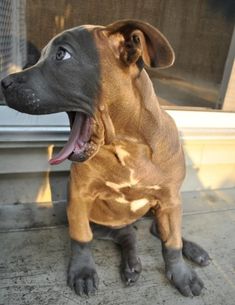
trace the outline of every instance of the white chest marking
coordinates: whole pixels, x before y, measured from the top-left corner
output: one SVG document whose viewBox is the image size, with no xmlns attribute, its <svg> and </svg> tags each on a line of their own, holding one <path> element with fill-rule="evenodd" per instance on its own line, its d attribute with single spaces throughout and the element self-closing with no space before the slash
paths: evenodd
<svg viewBox="0 0 235 305">
<path fill-rule="evenodd" d="M 135 212 L 143 207 L 148 203 L 148 199 L 144 198 L 140 199 L 132 201 L 130 205 L 131 205 L 131 211 L 134 212 Z"/>
<path fill-rule="evenodd" d="M 121 183 L 118 184 L 113 182 L 107 181 L 105 183 L 107 186 L 118 192 L 120 192 L 120 189 L 127 187 L 132 187 L 136 185 L 139 181 L 138 179 L 134 178 L 134 170 L 132 169 L 130 169 L 130 174 L 129 181 Z"/>
<path fill-rule="evenodd" d="M 150 186 L 146 186 L 146 189 L 149 189 L 158 190 L 162 188 L 158 185 L 154 185 Z"/>
<path fill-rule="evenodd" d="M 130 201 L 126 200 L 124 195 L 121 196 L 117 198 L 115 198 L 115 201 L 119 203 L 126 204 L 130 203 L 128 202 Z"/>
<path fill-rule="evenodd" d="M 116 153 L 118 157 L 118 158 L 123 166 L 127 165 L 126 164 L 125 162 L 125 158 L 126 158 L 130 156 L 130 153 L 128 152 L 119 145 L 120 146 L 116 146 L 115 149 Z"/>
</svg>

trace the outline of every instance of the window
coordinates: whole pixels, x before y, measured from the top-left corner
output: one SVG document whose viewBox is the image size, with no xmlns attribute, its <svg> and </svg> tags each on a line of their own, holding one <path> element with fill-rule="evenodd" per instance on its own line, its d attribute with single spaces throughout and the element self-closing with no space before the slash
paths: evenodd
<svg viewBox="0 0 235 305">
<path fill-rule="evenodd" d="M 0 4 L 0 41 L 1 63 L 0 77 L 36 62 L 39 57 L 41 48 L 56 34 L 65 29 L 82 24 L 107 24 L 119 19 L 133 18 L 145 20 L 158 28 L 168 39 L 175 50 L 176 60 L 173 67 L 163 70 L 150 70 L 149 74 L 154 84 L 160 102 L 164 107 L 173 109 L 178 108 L 207 109 L 220 109 L 235 110 L 235 101 L 230 100 L 227 109 L 223 103 L 227 97 L 227 90 L 231 79 L 235 48 L 234 27 L 235 5 L 233 0 L 204 0 L 154 1 L 131 0 L 127 1 L 105 0 L 99 2 L 90 0 L 85 1 L 75 0 L 53 0 L 49 1 L 43 0 L 2 0 Z M 231 95 L 235 95 L 233 87 Z"/>
<path fill-rule="evenodd" d="M 235 33 L 234 29 L 235 7 L 235 0 L 99 0 L 0 0 L 0 78 L 11 72 L 30 66 L 38 60 L 42 48 L 56 34 L 68 28 L 83 24 L 108 24 L 116 20 L 133 18 L 144 20 L 158 28 L 168 39 L 175 51 L 176 59 L 174 66 L 164 70 L 148 70 L 161 104 L 175 120 L 179 130 L 185 153 L 188 178 L 183 187 L 184 191 L 192 191 L 208 188 L 234 187 L 235 183 L 234 173 L 235 105 L 235 67 L 234 63 L 235 47 Z M 69 130 L 68 117 L 63 113 L 39 116 L 33 116 L 17 112 L 4 105 L 3 97 L 0 96 L 0 137 L 1 169 L 2 192 L 5 196 L 7 203 L 20 200 L 22 202 L 39 202 L 65 199 L 65 192 L 62 186 L 53 198 L 48 197 L 50 186 L 64 184 L 68 174 L 69 163 L 49 168 L 47 160 L 51 157 L 53 144 L 57 150 L 68 138 Z M 13 184 L 18 198 L 9 197 L 8 185 L 11 189 Z M 20 181 L 26 185 L 30 181 L 32 188 L 25 190 Z"/>
</svg>

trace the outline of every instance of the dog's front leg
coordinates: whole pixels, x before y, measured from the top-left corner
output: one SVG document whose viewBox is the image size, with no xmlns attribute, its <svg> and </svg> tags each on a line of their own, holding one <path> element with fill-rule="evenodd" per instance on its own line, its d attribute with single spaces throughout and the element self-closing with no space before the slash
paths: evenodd
<svg viewBox="0 0 235 305">
<path fill-rule="evenodd" d="M 75 290 L 76 293 L 80 296 L 88 295 L 89 296 L 95 293 L 98 288 L 98 284 L 99 280 L 96 270 L 95 263 L 92 256 L 90 248 L 90 243 L 84 243 L 72 240 L 71 241 L 71 256 L 68 271 L 68 284 L 70 288 Z"/>
<path fill-rule="evenodd" d="M 182 247 L 181 224 L 181 218 L 182 216 L 180 199 L 178 196 L 172 197 L 171 195 L 171 199 L 165 200 L 156 211 L 156 218 L 159 232 L 162 243 L 162 251 L 165 264 L 166 276 L 181 293 L 182 295 L 187 296 L 199 295 L 203 287 L 203 283 L 194 270 L 189 267 L 185 262 L 182 256 Z"/>
<path fill-rule="evenodd" d="M 87 206 L 85 202 L 79 203 L 78 204 L 78 200 L 71 200 L 71 196 L 67 212 L 69 224 L 69 231 L 71 239 L 71 254 L 70 261 L 68 269 L 68 284 L 79 296 L 90 295 L 94 294 L 98 287 L 98 276 L 96 270 L 95 263 L 91 251 L 90 246 L 92 239 L 92 234 L 89 222 Z"/>
<path fill-rule="evenodd" d="M 67 209 L 67 213 L 69 225 L 69 232 L 71 239 L 71 255 L 68 270 L 68 284 L 72 290 L 73 288 L 77 294 L 81 296 L 94 294 L 98 287 L 98 276 L 96 270 L 95 263 L 91 251 L 90 246 L 93 236 L 89 221 L 89 215 L 92 203 L 92 199 L 89 195 L 88 184 L 82 184 L 83 182 L 79 178 L 75 164 L 72 168 L 71 173 L 69 187 L 69 200 Z"/>
</svg>

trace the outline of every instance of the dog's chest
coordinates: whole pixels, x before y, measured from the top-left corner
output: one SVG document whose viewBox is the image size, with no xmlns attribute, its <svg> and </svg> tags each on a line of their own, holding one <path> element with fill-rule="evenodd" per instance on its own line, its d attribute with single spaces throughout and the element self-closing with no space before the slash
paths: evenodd
<svg viewBox="0 0 235 305">
<path fill-rule="evenodd" d="M 113 226 L 121 226 L 132 222 L 144 215 L 150 208 L 156 206 L 158 193 L 162 187 L 157 183 L 158 179 L 155 168 L 151 161 L 148 157 L 148 153 L 144 147 L 140 147 L 136 145 L 131 145 L 119 144 L 112 147 L 106 155 L 106 165 L 101 174 L 102 180 L 102 186 L 100 186 L 100 190 L 92 209 L 91 217 L 93 221 L 106 225 Z"/>
</svg>

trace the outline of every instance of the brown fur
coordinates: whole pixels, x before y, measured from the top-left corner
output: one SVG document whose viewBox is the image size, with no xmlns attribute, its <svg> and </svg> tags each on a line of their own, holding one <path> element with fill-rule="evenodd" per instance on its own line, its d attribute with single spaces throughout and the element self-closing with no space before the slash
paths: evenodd
<svg viewBox="0 0 235 305">
<path fill-rule="evenodd" d="M 72 163 L 69 191 L 68 215 L 71 239 L 86 243 L 92 239 L 92 233 L 89 221 L 115 228 L 119 228 L 134 222 L 142 216 L 150 209 L 154 211 L 158 226 L 160 236 L 167 246 L 178 249 L 182 246 L 181 235 L 181 204 L 179 190 L 185 174 L 184 156 L 175 123 L 160 107 L 151 82 L 145 70 L 141 71 L 136 63 L 140 56 L 148 66 L 153 62 L 153 48 L 150 44 L 148 37 L 154 35 L 154 40 L 157 48 L 161 47 L 161 53 L 157 52 L 159 65 L 162 67 L 171 65 L 175 55 L 162 34 L 157 35 L 157 30 L 146 30 L 143 24 L 132 30 L 128 29 L 117 23 L 106 28 L 90 28 L 94 35 L 101 59 L 101 93 L 97 100 L 97 105 L 93 125 L 93 141 L 99 145 L 99 149 L 95 156 L 83 163 Z M 129 54 L 125 44 L 134 31 L 140 41 L 133 56 Z"/>
</svg>

